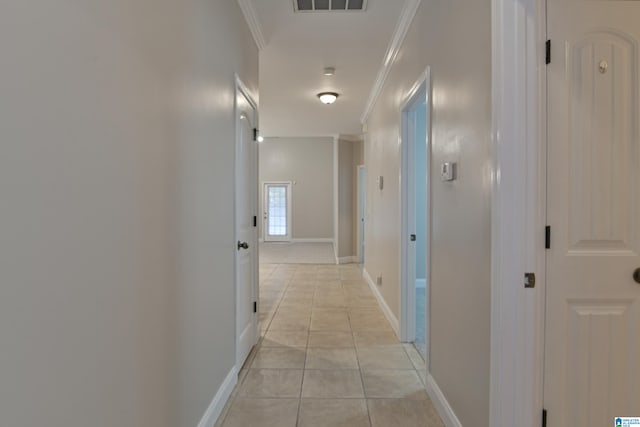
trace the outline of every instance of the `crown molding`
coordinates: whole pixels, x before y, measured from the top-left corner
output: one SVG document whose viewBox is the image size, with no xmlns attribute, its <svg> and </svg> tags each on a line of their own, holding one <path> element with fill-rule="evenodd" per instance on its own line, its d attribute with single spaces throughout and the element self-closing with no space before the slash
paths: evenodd
<svg viewBox="0 0 640 427">
<path fill-rule="evenodd" d="M 421 3 L 421 0 L 406 0 L 397 23 L 382 64 L 365 106 L 365 109 L 360 120 L 363 125 L 366 123 L 381 93 L 387 78 L 403 43 L 407 33 Z"/>
<path fill-rule="evenodd" d="M 266 41 L 263 34 L 262 29 L 255 10 L 252 0 L 237 0 L 240 7 L 244 16 L 257 47 L 259 51 L 263 50 L 266 46 Z"/>
</svg>

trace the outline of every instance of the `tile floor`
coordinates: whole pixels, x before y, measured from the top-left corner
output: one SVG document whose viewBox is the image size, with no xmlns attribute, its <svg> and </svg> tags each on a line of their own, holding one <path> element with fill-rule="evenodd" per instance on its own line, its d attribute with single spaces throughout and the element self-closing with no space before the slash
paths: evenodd
<svg viewBox="0 0 640 427">
<path fill-rule="evenodd" d="M 287 242 L 263 242 L 259 244 L 260 263 L 277 264 L 330 264 L 335 263 L 335 257 L 333 243 L 322 243 L 318 242 L 310 243 L 297 242 L 293 243 Z"/>
<path fill-rule="evenodd" d="M 260 264 L 261 340 L 249 357 L 239 376 L 239 383 L 218 422 L 217 427 L 302 427 L 443 427 L 442 423 L 424 388 L 425 372 L 422 359 L 412 344 L 400 344 L 356 265 L 328 265 Z"/>
</svg>

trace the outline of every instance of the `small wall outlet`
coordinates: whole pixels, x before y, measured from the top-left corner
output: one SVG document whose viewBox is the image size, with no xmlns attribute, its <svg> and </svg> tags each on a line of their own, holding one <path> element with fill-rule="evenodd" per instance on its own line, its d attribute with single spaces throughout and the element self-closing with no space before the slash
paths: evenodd
<svg viewBox="0 0 640 427">
<path fill-rule="evenodd" d="M 378 286 L 382 286 L 382 277 L 381 275 L 376 278 L 376 283 Z"/>
</svg>

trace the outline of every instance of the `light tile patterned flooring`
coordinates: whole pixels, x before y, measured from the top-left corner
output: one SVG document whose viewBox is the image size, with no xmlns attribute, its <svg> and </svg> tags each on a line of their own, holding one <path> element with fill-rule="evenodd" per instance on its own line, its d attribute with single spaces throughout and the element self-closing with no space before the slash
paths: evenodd
<svg viewBox="0 0 640 427">
<path fill-rule="evenodd" d="M 221 427 L 392 427 L 443 427 L 442 423 L 424 389 L 425 371 L 422 360 L 412 344 L 400 344 L 356 265 L 328 265 L 260 264 L 261 340 L 249 357 L 239 376 L 239 382 L 217 425 Z"/>
<path fill-rule="evenodd" d="M 294 242 L 296 243 L 282 242 L 262 242 L 259 246 L 260 262 L 268 264 L 333 264 L 335 260 L 334 248 L 332 243 L 322 243 L 316 242 L 312 243 Z"/>
</svg>

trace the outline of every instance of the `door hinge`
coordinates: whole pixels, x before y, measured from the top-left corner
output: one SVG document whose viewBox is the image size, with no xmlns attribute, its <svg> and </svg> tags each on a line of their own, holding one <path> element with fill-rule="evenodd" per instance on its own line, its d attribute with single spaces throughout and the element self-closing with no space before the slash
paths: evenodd
<svg viewBox="0 0 640 427">
<path fill-rule="evenodd" d="M 253 128 L 253 141 L 257 141 L 258 134 L 258 130 L 257 128 Z"/>
<path fill-rule="evenodd" d="M 257 216 L 253 216 L 253 226 L 256 227 L 257 227 Z"/>
<path fill-rule="evenodd" d="M 550 64 L 551 62 L 551 40 L 547 40 L 545 44 L 545 60 L 546 64 Z"/>
<path fill-rule="evenodd" d="M 551 247 L 551 226 L 548 226 L 548 224 L 545 228 L 545 249 L 550 249 Z"/>
<path fill-rule="evenodd" d="M 254 301 L 253 306 L 253 312 L 256 313 L 257 313 L 257 303 L 258 302 Z"/>
<path fill-rule="evenodd" d="M 545 409 L 543 409 L 542 414 L 542 427 L 546 427 L 547 425 L 547 410 Z"/>
</svg>

